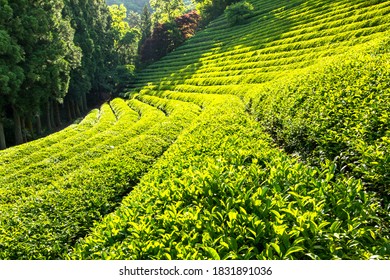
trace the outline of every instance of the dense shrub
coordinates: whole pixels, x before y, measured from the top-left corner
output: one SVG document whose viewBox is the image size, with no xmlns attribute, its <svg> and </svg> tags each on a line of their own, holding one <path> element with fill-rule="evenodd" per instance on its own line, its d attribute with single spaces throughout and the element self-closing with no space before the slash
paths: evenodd
<svg viewBox="0 0 390 280">
<path fill-rule="evenodd" d="M 199 24 L 203 27 L 222 14 L 228 5 L 235 3 L 240 0 L 196 0 L 197 4 L 198 2 L 197 9 L 199 10 L 201 18 L 201 23 Z"/>
<path fill-rule="evenodd" d="M 253 5 L 245 1 L 243 2 L 239 2 L 231 5 L 226 8 L 225 12 L 227 19 L 228 23 L 232 26 L 243 23 L 247 17 L 249 17 L 254 9 Z"/>
</svg>

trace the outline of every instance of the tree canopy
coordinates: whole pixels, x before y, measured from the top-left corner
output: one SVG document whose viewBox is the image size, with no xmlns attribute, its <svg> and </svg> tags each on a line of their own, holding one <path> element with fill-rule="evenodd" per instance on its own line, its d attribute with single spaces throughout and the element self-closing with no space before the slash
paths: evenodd
<svg viewBox="0 0 390 280">
<path fill-rule="evenodd" d="M 48 129 L 61 124 L 58 106 L 68 101 L 77 107 L 77 112 L 82 108 L 86 108 L 87 95 L 102 91 L 109 90 L 112 72 L 118 62 L 114 48 L 114 30 L 111 26 L 112 20 L 104 0 L 57 0 L 47 1 L 39 0 L 35 1 L 21 0 L 0 0 L 0 139 L 1 149 L 6 147 L 5 141 L 9 139 L 11 143 L 20 144 L 26 140 L 26 123 L 35 123 L 40 127 L 40 117 L 44 116 Z M 5 131 L 14 130 L 14 138 L 5 135 Z"/>
<path fill-rule="evenodd" d="M 147 5 L 149 5 L 149 0 L 106 0 L 107 5 L 118 5 L 123 4 L 127 10 L 128 11 L 133 11 L 139 13 L 137 14 L 141 14 L 144 6 Z"/>
</svg>

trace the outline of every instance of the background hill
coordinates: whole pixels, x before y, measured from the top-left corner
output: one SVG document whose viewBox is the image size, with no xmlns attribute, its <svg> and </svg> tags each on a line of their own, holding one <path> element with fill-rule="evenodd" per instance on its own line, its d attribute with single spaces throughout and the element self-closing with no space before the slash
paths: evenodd
<svg viewBox="0 0 390 280">
<path fill-rule="evenodd" d="M 298 0 L 291 1 L 252 0 L 253 11 L 245 14 L 241 24 L 233 25 L 228 21 L 226 13 L 170 54 L 143 70 L 124 94 L 128 100 L 116 99 L 91 112 L 81 123 L 43 139 L 0 152 L 1 217 L 0 224 L 1 243 L 0 258 L 139 259 L 389 259 L 389 151 L 390 145 L 389 120 L 390 88 L 389 49 L 390 1 Z"/>
<path fill-rule="evenodd" d="M 141 14 L 145 5 L 148 5 L 149 7 L 149 0 L 106 0 L 104 1 L 108 4 L 106 5 L 118 5 L 123 4 L 126 8 L 129 11 L 133 11 L 139 13 L 137 14 Z M 187 5 L 191 5 L 191 0 L 184 0 L 183 2 Z"/>
<path fill-rule="evenodd" d="M 130 10 L 138 13 L 141 14 L 144 6 L 147 5 L 149 5 L 149 0 L 127 0 L 129 1 L 121 0 L 106 0 L 107 5 L 114 5 L 114 4 L 118 5 L 122 4 L 127 8 L 125 9 Z"/>
</svg>

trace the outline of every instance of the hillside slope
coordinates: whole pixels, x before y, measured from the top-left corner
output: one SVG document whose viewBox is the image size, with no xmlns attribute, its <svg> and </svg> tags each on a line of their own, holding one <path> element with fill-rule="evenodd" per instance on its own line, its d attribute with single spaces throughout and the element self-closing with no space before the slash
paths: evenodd
<svg viewBox="0 0 390 280">
<path fill-rule="evenodd" d="M 318 158 L 336 160 L 338 167 L 365 179 L 372 189 L 379 189 L 388 194 L 390 182 L 389 160 L 384 155 L 389 148 L 388 131 L 389 116 L 387 112 L 389 103 L 388 84 L 388 66 L 387 57 L 390 2 L 383 1 L 252 1 L 258 12 L 245 24 L 230 29 L 225 18 L 221 17 L 181 48 L 144 71 L 134 85 L 135 91 L 154 95 L 173 91 L 202 93 L 233 94 L 241 97 L 249 109 L 260 121 L 278 144 L 291 153 L 300 154 L 306 161 L 318 163 Z M 379 170 L 377 164 L 388 168 Z M 353 117 L 343 122 L 344 117 Z M 297 92 L 292 97 L 290 92 Z"/>
<path fill-rule="evenodd" d="M 0 258 L 143 259 L 362 259 L 390 257 L 389 206 L 390 143 L 389 122 L 390 88 L 389 49 L 390 1 L 325 1 L 251 0 L 256 12 L 243 24 L 231 28 L 223 15 L 177 50 L 143 71 L 127 94 L 129 101 L 117 99 L 90 114 L 83 122 L 47 138 L 1 152 L 0 211 L 5 214 L 0 218 Z"/>
</svg>

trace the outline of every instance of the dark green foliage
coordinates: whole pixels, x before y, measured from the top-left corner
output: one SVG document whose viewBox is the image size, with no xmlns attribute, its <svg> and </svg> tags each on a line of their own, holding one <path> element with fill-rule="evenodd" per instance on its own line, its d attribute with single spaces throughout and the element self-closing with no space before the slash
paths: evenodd
<svg viewBox="0 0 390 280">
<path fill-rule="evenodd" d="M 128 65 L 123 65 L 119 66 L 116 68 L 115 79 L 115 87 L 118 92 L 122 92 L 126 87 L 135 77 L 135 66 L 130 64 Z"/>
<path fill-rule="evenodd" d="M 245 19 L 251 16 L 252 13 L 254 9 L 253 5 L 245 1 L 241 2 L 239 2 L 231 5 L 226 8 L 225 13 L 227 20 L 231 27 L 232 26 L 244 23 Z"/>
<path fill-rule="evenodd" d="M 222 14 L 228 5 L 232 4 L 239 1 L 240 0 L 194 0 L 197 4 L 197 9 L 199 12 L 202 20 L 201 21 L 201 26 L 205 26 L 213 20 Z"/>
<path fill-rule="evenodd" d="M 22 57 L 11 63 L 7 63 L 13 77 L 10 81 L 15 81 L 15 77 L 18 77 L 18 87 L 13 86 L 12 92 L 13 98 L 5 100 L 6 105 L 12 108 L 15 134 L 15 143 L 19 144 L 24 141 L 21 124 L 32 116 L 40 113 L 41 106 L 54 100 L 61 101 L 67 93 L 70 79 L 70 71 L 80 64 L 80 49 L 73 43 L 74 33 L 68 20 L 61 15 L 64 5 L 62 1 L 53 1 L 45 4 L 41 1 L 32 2 L 19 0 L 21 1 L 13 1 L 8 5 L 3 1 L 5 15 L 0 24 L 0 28 L 7 32 L 13 47 L 16 57 L 19 51 Z"/>
<path fill-rule="evenodd" d="M 49 131 L 53 128 L 61 125 L 61 116 L 59 105 L 66 102 L 68 110 L 68 122 L 77 114 L 70 114 L 70 107 L 79 114 L 82 109 L 87 110 L 87 95 L 97 96 L 102 92 L 109 91 L 112 87 L 112 75 L 117 65 L 117 56 L 114 52 L 114 39 L 111 27 L 111 19 L 104 1 L 79 0 L 53 1 L 27 1 L 21 0 L 9 2 L 4 0 L 1 2 L 0 39 L 2 57 L 0 61 L 1 84 L 1 94 L 8 94 L 1 99 L 0 110 L 0 119 L 13 119 L 12 127 L 15 131 L 15 139 L 14 143 L 19 144 L 27 140 L 27 135 L 33 138 L 34 132 L 33 124 L 38 116 L 36 125 L 41 128 L 40 117 L 45 115 L 46 126 Z"/>
<path fill-rule="evenodd" d="M 18 65 L 23 56 L 22 50 L 11 37 L 9 34 L 11 31 L 9 27 L 5 25 L 6 22 L 11 16 L 12 9 L 8 6 L 6 1 L 1 3 L 0 9 L 2 10 L 2 14 L 0 18 L 0 149 L 5 149 L 7 145 L 4 127 L 5 112 L 7 105 L 15 101 L 17 93 L 24 79 L 23 69 Z M 4 23 L 1 19 L 5 19 Z"/>
<path fill-rule="evenodd" d="M 142 12 L 141 17 L 141 26 L 142 36 L 143 40 L 147 38 L 151 35 L 152 27 L 151 13 L 148 7 L 145 5 Z"/>
<path fill-rule="evenodd" d="M 79 16 L 75 16 L 76 20 L 76 35 L 78 39 L 86 57 L 82 67 L 86 73 L 84 76 L 91 81 L 91 88 L 89 92 L 97 97 L 98 94 L 102 92 L 108 92 L 112 89 L 111 78 L 112 72 L 116 68 L 118 59 L 114 47 L 114 31 L 112 28 L 112 20 L 108 8 L 103 0 L 96 1 L 84 0 L 83 6 L 75 3 L 71 5 L 77 12 Z"/>
</svg>

